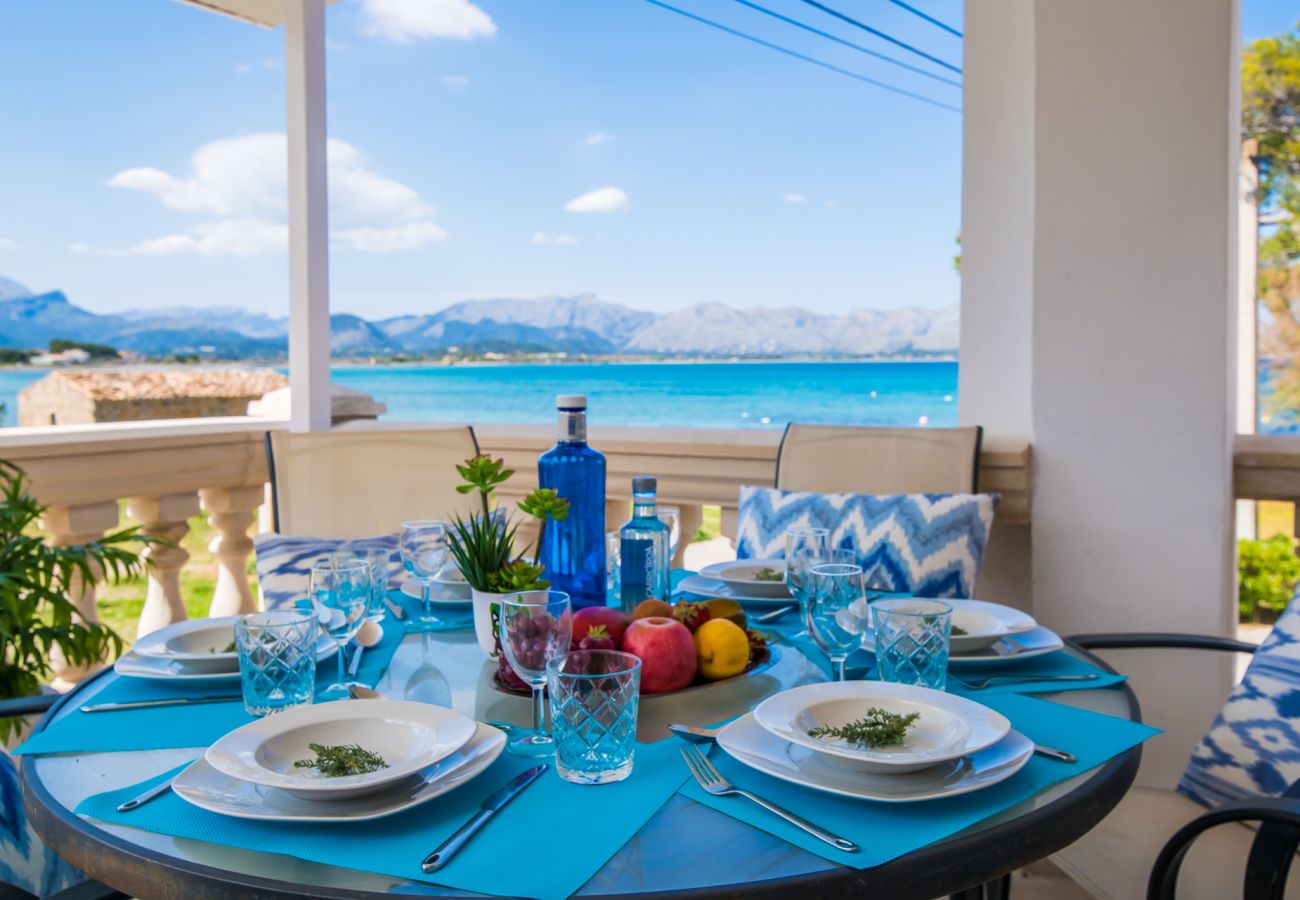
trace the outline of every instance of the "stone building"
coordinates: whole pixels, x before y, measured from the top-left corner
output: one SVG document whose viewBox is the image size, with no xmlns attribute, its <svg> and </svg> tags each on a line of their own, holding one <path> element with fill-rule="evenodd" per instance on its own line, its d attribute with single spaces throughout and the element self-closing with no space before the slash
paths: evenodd
<svg viewBox="0 0 1300 900">
<path fill-rule="evenodd" d="M 52 372 L 18 392 L 18 425 L 23 426 L 40 426 L 153 419 L 164 419 L 244 415 L 250 402 L 287 385 L 285 377 L 269 369 L 246 370 L 185 369 L 181 370 L 89 370 Z"/>
</svg>

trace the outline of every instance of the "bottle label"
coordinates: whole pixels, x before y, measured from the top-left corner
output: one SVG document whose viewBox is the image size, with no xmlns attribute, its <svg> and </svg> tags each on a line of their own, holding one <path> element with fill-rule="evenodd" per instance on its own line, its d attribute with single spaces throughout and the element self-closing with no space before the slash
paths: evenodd
<svg viewBox="0 0 1300 900">
<path fill-rule="evenodd" d="M 656 598 L 657 568 L 655 554 L 655 542 L 651 539 L 623 539 L 620 545 L 620 599 L 626 610 L 646 599 Z"/>
<path fill-rule="evenodd" d="M 560 442 L 583 442 L 587 441 L 586 418 L 585 411 L 571 411 L 561 410 L 558 415 L 559 433 Z"/>
</svg>

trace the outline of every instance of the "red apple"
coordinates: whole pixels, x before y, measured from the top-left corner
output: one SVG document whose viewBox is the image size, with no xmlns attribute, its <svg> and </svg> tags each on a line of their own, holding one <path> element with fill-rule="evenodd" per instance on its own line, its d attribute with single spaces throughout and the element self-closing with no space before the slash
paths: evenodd
<svg viewBox="0 0 1300 900">
<path fill-rule="evenodd" d="M 694 678 L 697 666 L 697 656 L 692 633 L 684 625 L 672 618 L 664 617 L 650 617 L 633 621 L 628 627 L 623 637 L 623 650 L 639 657 L 642 663 L 641 682 L 641 693 L 655 693 L 680 689 L 688 685 Z"/>
<path fill-rule="evenodd" d="M 588 635 L 590 628 L 603 625 L 608 635 L 612 638 L 616 646 L 621 645 L 623 635 L 629 624 L 628 616 L 621 609 L 605 606 L 592 606 L 577 611 L 573 616 L 572 641 L 575 646 Z"/>
</svg>

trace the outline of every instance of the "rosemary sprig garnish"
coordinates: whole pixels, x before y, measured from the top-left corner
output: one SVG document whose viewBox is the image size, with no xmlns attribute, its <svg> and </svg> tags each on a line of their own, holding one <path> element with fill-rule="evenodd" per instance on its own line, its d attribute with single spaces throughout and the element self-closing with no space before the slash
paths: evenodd
<svg viewBox="0 0 1300 900">
<path fill-rule="evenodd" d="M 316 768 L 324 777 L 338 777 L 365 774 L 389 767 L 380 755 L 367 750 L 356 744 L 348 745 L 325 745 L 310 743 L 309 748 L 317 754 L 317 758 L 300 760 L 294 763 L 295 768 Z"/>
<path fill-rule="evenodd" d="M 920 716 L 919 712 L 904 714 L 892 713 L 880 708 L 873 707 L 868 709 L 862 718 L 839 726 L 822 725 L 807 731 L 810 737 L 819 738 L 828 737 L 841 739 L 851 744 L 869 748 L 875 748 L 903 743 L 908 730 Z"/>
<path fill-rule="evenodd" d="M 759 581 L 768 581 L 772 582 L 783 581 L 785 576 L 783 572 L 770 567 L 764 567 L 757 570 L 753 575 L 753 579 Z"/>
<path fill-rule="evenodd" d="M 969 634 L 967 630 L 957 625 L 951 625 L 951 636 L 965 636 Z"/>
</svg>

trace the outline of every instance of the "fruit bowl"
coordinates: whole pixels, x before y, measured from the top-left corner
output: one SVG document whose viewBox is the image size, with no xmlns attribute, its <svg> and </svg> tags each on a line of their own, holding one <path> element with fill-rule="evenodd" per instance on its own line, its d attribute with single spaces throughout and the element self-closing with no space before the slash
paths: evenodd
<svg viewBox="0 0 1300 900">
<path fill-rule="evenodd" d="M 771 668 L 778 659 L 778 647 L 769 643 L 765 648 L 751 655 L 749 663 L 743 672 L 729 678 L 709 680 L 698 677 L 688 685 L 676 690 L 651 693 L 642 692 L 642 697 L 663 697 L 723 685 L 744 678 L 751 677 Z M 491 676 L 493 687 L 503 693 L 523 697 L 530 697 L 530 690 L 509 684 L 500 677 L 499 671 L 494 670 Z"/>
</svg>

